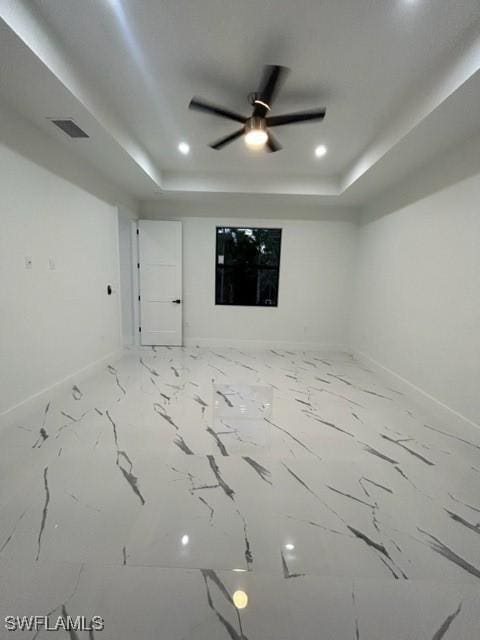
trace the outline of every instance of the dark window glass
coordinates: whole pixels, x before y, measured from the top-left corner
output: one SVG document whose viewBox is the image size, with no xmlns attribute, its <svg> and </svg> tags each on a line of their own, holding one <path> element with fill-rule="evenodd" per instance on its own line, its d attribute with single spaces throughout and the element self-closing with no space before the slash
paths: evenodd
<svg viewBox="0 0 480 640">
<path fill-rule="evenodd" d="M 217 227 L 216 234 L 216 305 L 278 306 L 278 293 L 281 239 L 281 229 L 237 227 Z"/>
</svg>

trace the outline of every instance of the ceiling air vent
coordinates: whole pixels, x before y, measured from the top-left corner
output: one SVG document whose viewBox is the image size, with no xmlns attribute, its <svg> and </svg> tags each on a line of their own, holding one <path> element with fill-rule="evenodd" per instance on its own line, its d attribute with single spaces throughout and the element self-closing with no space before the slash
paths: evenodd
<svg viewBox="0 0 480 640">
<path fill-rule="evenodd" d="M 73 120 L 69 119 L 51 119 L 51 122 L 54 124 L 70 137 L 73 138 L 89 138 L 88 134 L 81 129 Z"/>
</svg>

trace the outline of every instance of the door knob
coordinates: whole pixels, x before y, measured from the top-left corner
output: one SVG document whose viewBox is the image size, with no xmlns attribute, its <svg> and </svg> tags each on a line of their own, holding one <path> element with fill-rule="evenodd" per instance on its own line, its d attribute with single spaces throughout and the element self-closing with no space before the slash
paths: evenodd
<svg viewBox="0 0 480 640">
<path fill-rule="evenodd" d="M 175 299 L 177 300 L 173 300 L 172 303 L 179 304 L 181 303 L 181 300 L 179 299 Z"/>
</svg>

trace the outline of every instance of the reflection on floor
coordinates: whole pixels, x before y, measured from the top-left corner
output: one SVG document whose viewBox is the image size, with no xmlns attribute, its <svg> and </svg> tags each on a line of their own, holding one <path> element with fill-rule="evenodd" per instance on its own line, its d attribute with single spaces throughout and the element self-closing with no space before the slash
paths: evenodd
<svg viewBox="0 0 480 640">
<path fill-rule="evenodd" d="M 97 376 L 74 386 L 69 394 L 55 395 L 42 411 L 19 424 L 8 424 L 0 434 L 0 606 L 2 633 L 13 638 L 101 638 L 105 640 L 213 640 L 217 639 L 282 640 L 344 639 L 389 640 L 456 638 L 478 640 L 480 597 L 480 434 L 433 421 L 403 395 L 345 354 L 159 348 L 129 351 Z M 5 615 L 48 615 L 52 624 L 62 615 L 105 618 L 104 631 L 3 632 Z"/>
</svg>

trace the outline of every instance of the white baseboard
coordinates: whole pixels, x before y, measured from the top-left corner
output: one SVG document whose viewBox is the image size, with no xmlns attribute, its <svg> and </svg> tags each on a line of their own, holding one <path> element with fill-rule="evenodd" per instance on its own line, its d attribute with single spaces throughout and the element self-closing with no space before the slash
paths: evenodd
<svg viewBox="0 0 480 640">
<path fill-rule="evenodd" d="M 204 338 L 184 338 L 184 346 L 189 347 L 215 348 L 228 347 L 234 348 L 258 350 L 273 349 L 278 349 L 298 351 L 309 350 L 331 352 L 346 352 L 350 354 L 351 350 L 344 345 L 328 343 L 312 342 L 307 342 L 268 340 L 255 340 Z"/>
<path fill-rule="evenodd" d="M 476 423 L 439 400 L 418 386 L 404 378 L 399 374 L 393 371 L 363 352 L 351 348 L 351 352 L 354 358 L 363 364 L 367 365 L 378 374 L 387 379 L 400 391 L 405 393 L 426 410 L 439 418 L 445 425 L 449 425 L 454 428 L 465 428 L 466 426 L 480 429 L 480 425 Z"/>
<path fill-rule="evenodd" d="M 113 362 L 122 356 L 123 349 L 119 349 L 76 371 L 53 384 L 30 396 L 21 402 L 9 408 L 0 414 L 0 428 L 9 423 L 21 421 L 26 418 L 29 414 L 44 406 L 50 399 L 52 395 L 69 388 L 72 384 L 81 382 L 88 377 L 95 374 L 107 364 Z"/>
</svg>

